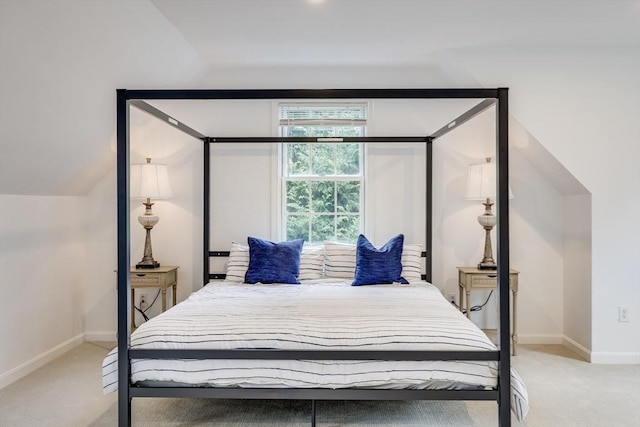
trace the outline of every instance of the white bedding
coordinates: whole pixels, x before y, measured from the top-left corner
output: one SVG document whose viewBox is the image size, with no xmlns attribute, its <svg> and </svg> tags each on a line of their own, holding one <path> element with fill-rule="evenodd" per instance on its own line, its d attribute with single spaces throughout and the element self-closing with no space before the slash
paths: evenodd
<svg viewBox="0 0 640 427">
<path fill-rule="evenodd" d="M 437 288 L 425 282 L 400 285 L 350 286 L 350 282 L 337 279 L 324 279 L 296 285 L 268 284 L 211 283 L 193 294 L 188 299 L 139 327 L 131 336 L 131 348 L 250 349 L 418 350 L 496 350 L 495 346 L 482 331 L 445 300 Z M 411 389 L 438 388 L 495 388 L 497 384 L 497 362 L 463 361 L 337 361 L 273 360 L 145 360 L 132 360 L 132 383 L 155 381 L 226 387 L 362 388 Z M 518 419 L 522 420 L 528 410 L 526 387 L 512 368 L 511 406 Z M 117 390 L 117 350 L 113 349 L 103 362 L 103 389 L 107 393 Z"/>
</svg>

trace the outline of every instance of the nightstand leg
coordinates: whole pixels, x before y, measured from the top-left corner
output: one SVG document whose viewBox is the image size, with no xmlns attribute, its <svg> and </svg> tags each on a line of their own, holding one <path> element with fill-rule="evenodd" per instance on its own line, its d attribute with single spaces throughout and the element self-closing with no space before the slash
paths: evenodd
<svg viewBox="0 0 640 427">
<path fill-rule="evenodd" d="M 467 289 L 466 292 L 466 304 L 465 302 L 466 310 L 466 315 L 470 320 L 470 296 L 471 292 L 470 289 Z"/>
<path fill-rule="evenodd" d="M 459 308 L 460 312 L 463 312 L 463 287 L 461 286 L 459 286 L 459 302 L 458 300 Z"/>
<path fill-rule="evenodd" d="M 513 303 L 512 320 L 513 326 L 512 337 L 512 341 L 513 355 L 515 356 L 517 353 L 516 348 L 518 340 L 517 329 L 517 291 L 513 291 Z"/>
<path fill-rule="evenodd" d="M 165 288 L 163 289 L 162 290 L 162 312 L 166 311 L 166 288 Z"/>
<path fill-rule="evenodd" d="M 174 307 L 176 305 L 177 297 L 177 286 L 175 285 L 173 285 L 173 291 L 172 295 L 173 299 L 172 303 Z"/>
<path fill-rule="evenodd" d="M 132 333 L 135 328 L 135 308 L 134 310 L 135 302 L 135 292 L 134 288 L 131 288 L 131 331 Z"/>
</svg>

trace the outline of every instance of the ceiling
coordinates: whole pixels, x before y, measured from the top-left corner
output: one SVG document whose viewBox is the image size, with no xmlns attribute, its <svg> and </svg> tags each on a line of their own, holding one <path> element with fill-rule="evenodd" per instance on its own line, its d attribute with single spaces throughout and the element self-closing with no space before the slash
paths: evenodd
<svg viewBox="0 0 640 427">
<path fill-rule="evenodd" d="M 207 2 L 199 0 L 151 0 L 154 4 L 207 63 L 234 65 L 333 65 L 412 64 L 430 62 L 434 53 L 448 49 L 489 46 L 516 47 L 528 46 L 547 47 L 638 46 L 640 35 L 638 20 L 640 2 L 558 0 L 514 1 L 496 0 L 387 0 L 220 0 Z"/>
<path fill-rule="evenodd" d="M 333 72 L 334 80 L 309 80 L 304 70 L 277 81 L 270 86 L 308 87 L 316 85 L 360 87 L 358 72 L 366 71 L 372 77 L 378 68 L 378 81 L 371 77 L 366 84 L 397 82 L 397 87 L 414 83 L 451 86 L 466 84 L 441 63 L 441 53 L 457 49 L 508 48 L 640 47 L 640 1 L 588 0 L 553 1 L 371 0 L 140 0 L 136 1 L 0 0 L 0 194 L 87 195 L 114 166 L 115 88 L 140 88 L 226 87 L 255 88 L 256 66 L 267 83 L 271 73 L 280 75 L 287 70 L 324 67 L 347 70 L 343 75 Z M 398 72 L 390 77 L 390 70 L 401 70 L 413 67 L 420 79 Z"/>
</svg>

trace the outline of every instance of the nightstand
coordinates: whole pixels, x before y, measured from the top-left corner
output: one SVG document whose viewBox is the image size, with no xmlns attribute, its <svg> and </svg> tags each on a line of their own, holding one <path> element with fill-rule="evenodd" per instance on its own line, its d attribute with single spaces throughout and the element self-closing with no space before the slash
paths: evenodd
<svg viewBox="0 0 640 427">
<path fill-rule="evenodd" d="M 464 312 L 465 309 L 467 317 L 470 318 L 470 295 L 472 290 L 483 289 L 497 289 L 497 272 L 494 270 L 481 270 L 475 267 L 457 267 L 459 274 L 459 294 L 460 310 Z M 518 338 L 517 333 L 517 311 L 518 275 L 518 271 L 510 269 L 509 276 L 509 287 L 513 296 L 511 306 L 512 306 L 510 323 L 511 327 L 512 354 L 516 356 L 516 347 Z"/>
<path fill-rule="evenodd" d="M 160 288 L 162 292 L 162 312 L 166 311 L 166 296 L 167 288 L 172 287 L 172 304 L 176 305 L 177 277 L 177 266 L 161 266 L 161 267 L 150 269 L 137 269 L 132 267 L 130 273 L 131 295 L 131 330 L 135 329 L 134 317 L 135 313 L 134 305 L 135 301 L 135 289 L 146 288 Z"/>
</svg>

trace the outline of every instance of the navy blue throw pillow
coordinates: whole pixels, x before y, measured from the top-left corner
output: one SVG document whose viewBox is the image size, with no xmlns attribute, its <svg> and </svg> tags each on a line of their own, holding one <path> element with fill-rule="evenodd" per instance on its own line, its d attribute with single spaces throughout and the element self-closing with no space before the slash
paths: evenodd
<svg viewBox="0 0 640 427">
<path fill-rule="evenodd" d="M 361 234 L 358 238 L 356 248 L 356 260 L 355 279 L 352 284 L 352 286 L 397 283 L 408 284 L 408 281 L 401 277 L 402 267 L 401 261 L 403 246 L 404 236 L 400 234 L 392 238 L 383 246 L 379 249 L 372 245 L 366 237 Z"/>
<path fill-rule="evenodd" d="M 246 283 L 254 284 L 259 282 L 267 284 L 274 283 L 300 284 L 297 278 L 299 274 L 300 258 L 303 244 L 303 240 L 299 239 L 280 243 L 276 243 L 252 237 L 248 237 L 249 253 L 249 266 L 244 278 Z"/>
</svg>

